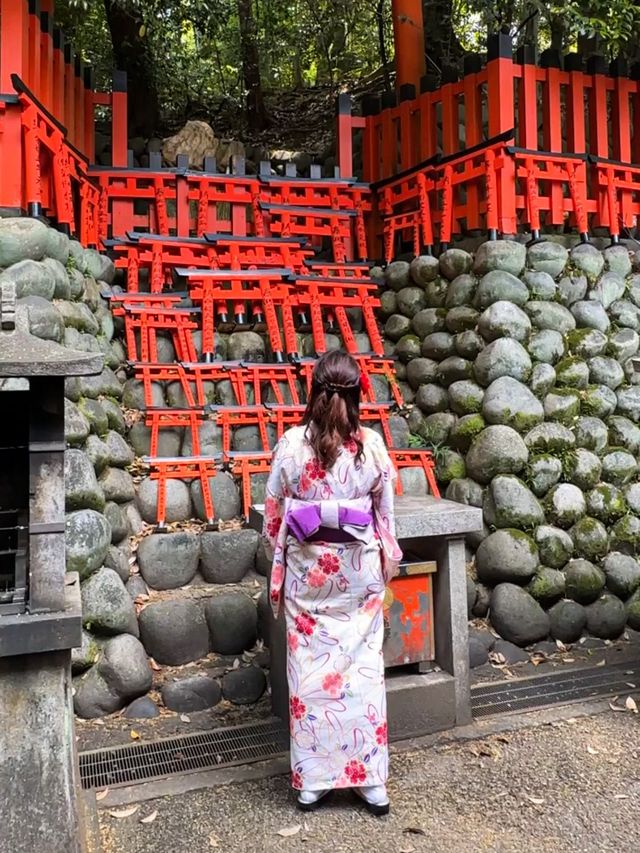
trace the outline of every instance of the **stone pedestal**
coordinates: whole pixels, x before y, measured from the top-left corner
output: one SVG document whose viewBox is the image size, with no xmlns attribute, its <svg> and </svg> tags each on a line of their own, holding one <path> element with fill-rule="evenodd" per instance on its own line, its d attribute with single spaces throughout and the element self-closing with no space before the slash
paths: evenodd
<svg viewBox="0 0 640 853">
<path fill-rule="evenodd" d="M 482 522 L 482 513 L 480 509 L 430 497 L 403 497 L 396 498 L 395 508 L 398 539 L 403 549 L 414 555 L 437 562 L 437 570 L 433 577 L 434 591 L 435 661 L 408 667 L 388 669 L 386 675 L 389 727 L 392 738 L 402 738 L 423 735 L 471 722 L 468 645 L 468 626 L 464 534 L 480 529 Z M 286 633 L 283 615 L 277 621 L 270 615 L 270 642 L 272 706 L 275 715 L 288 720 L 288 690 L 286 672 Z M 256 529 L 262 529 L 263 506 L 252 507 L 251 524 Z"/>
</svg>

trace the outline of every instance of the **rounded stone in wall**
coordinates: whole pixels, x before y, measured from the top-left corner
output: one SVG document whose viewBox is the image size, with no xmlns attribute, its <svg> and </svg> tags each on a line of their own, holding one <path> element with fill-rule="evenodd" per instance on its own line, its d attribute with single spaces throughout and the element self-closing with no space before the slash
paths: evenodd
<svg viewBox="0 0 640 853">
<path fill-rule="evenodd" d="M 637 590 L 628 600 L 625 607 L 627 618 L 627 623 L 630 628 L 637 631 L 640 631 L 640 590 Z"/>
<path fill-rule="evenodd" d="M 175 429 L 161 429 L 159 433 L 158 441 L 157 456 L 162 457 L 172 457 L 179 456 L 181 451 L 181 444 L 183 440 L 183 430 Z M 150 455 L 151 443 L 151 429 L 142 421 L 138 421 L 132 425 L 128 435 L 129 442 L 137 456 L 146 456 Z"/>
<path fill-rule="evenodd" d="M 610 246 L 604 249 L 602 253 L 605 260 L 605 265 L 607 269 L 618 274 L 624 278 L 630 274 L 632 270 L 632 265 L 629 251 L 626 246 L 618 244 Z"/>
<path fill-rule="evenodd" d="M 410 361 L 406 366 L 407 380 L 410 386 L 416 391 L 423 384 L 435 382 L 437 378 L 438 363 L 430 358 L 420 357 Z"/>
<path fill-rule="evenodd" d="M 155 589 L 163 590 L 180 588 L 191 582 L 197 572 L 200 556 L 200 539 L 196 534 L 188 531 L 180 531 L 173 533 L 152 534 L 143 538 L 138 547 L 138 562 L 141 574 L 148 585 Z"/>
<path fill-rule="evenodd" d="M 540 566 L 537 571 L 536 574 L 527 587 L 527 591 L 538 601 L 547 606 L 552 602 L 556 601 L 564 595 L 565 585 L 565 580 L 564 575 L 561 571 L 545 566 Z"/>
<path fill-rule="evenodd" d="M 573 274 L 562 277 L 558 283 L 557 288 L 559 299 L 562 304 L 568 307 L 579 301 L 584 300 L 586 296 L 588 288 L 588 281 L 586 276 Z"/>
<path fill-rule="evenodd" d="M 197 712 L 216 706 L 222 697 L 221 687 L 215 679 L 203 674 L 201 675 L 193 675 L 167 682 L 161 688 L 162 699 L 165 706 L 170 710 L 181 713 Z"/>
<path fill-rule="evenodd" d="M 257 611 L 253 600 L 243 593 L 223 593 L 209 599 L 205 605 L 205 614 L 211 638 L 211 647 L 214 652 L 225 655 L 239 654 L 253 647 L 257 638 Z"/>
<path fill-rule="evenodd" d="M 577 448 L 570 455 L 566 461 L 566 476 L 569 481 L 583 490 L 591 489 L 600 481 L 601 469 L 602 467 L 599 458 L 592 452 L 583 448 Z"/>
<path fill-rule="evenodd" d="M 387 320 L 385 324 L 384 333 L 386 337 L 395 342 L 399 341 L 402 337 L 410 333 L 412 326 L 411 319 L 403 314 L 392 314 Z"/>
<path fill-rule="evenodd" d="M 560 459 L 552 454 L 543 453 L 530 457 L 527 469 L 527 479 L 534 494 L 538 497 L 544 497 L 548 492 L 559 480 L 562 475 L 562 463 Z"/>
<path fill-rule="evenodd" d="M 640 386 L 623 386 L 617 390 L 617 413 L 625 416 L 637 423 L 640 421 Z"/>
<path fill-rule="evenodd" d="M 602 558 L 607 553 L 608 547 L 608 535 L 605 526 L 598 520 L 594 518 L 586 516 L 578 521 L 570 530 L 570 534 L 573 540 L 575 548 L 574 552 L 576 556 L 591 560 Z"/>
<path fill-rule="evenodd" d="M 78 403 L 78 407 L 88 420 L 91 432 L 99 436 L 105 435 L 108 429 L 108 422 L 105 410 L 98 400 L 81 398 Z"/>
<path fill-rule="evenodd" d="M 617 398 L 615 392 L 610 388 L 604 385 L 589 385 L 581 394 L 581 413 L 599 418 L 606 418 L 615 411 L 617 404 Z"/>
<path fill-rule="evenodd" d="M 550 300 L 555 298 L 558 288 L 552 276 L 543 271 L 537 271 L 529 270 L 524 273 L 523 279 L 529 290 L 531 299 L 538 300 Z M 585 293 L 586 291 L 586 282 L 585 284 Z"/>
<path fill-rule="evenodd" d="M 575 330 L 566 336 L 566 341 L 567 345 L 574 357 L 585 359 L 590 359 L 602 355 L 606 350 L 608 343 L 607 336 L 597 329 L 585 328 Z"/>
<path fill-rule="evenodd" d="M 426 307 L 426 298 L 424 290 L 418 287 L 406 287 L 397 292 L 397 303 L 399 312 L 406 317 L 411 318 L 419 311 Z"/>
<path fill-rule="evenodd" d="M 624 499 L 633 513 L 640 514 L 640 483 L 630 483 L 625 486 L 623 490 Z"/>
<path fill-rule="evenodd" d="M 222 683 L 223 696 L 227 700 L 237 705 L 253 704 L 259 700 L 266 688 L 266 678 L 262 670 L 256 666 L 251 665 L 230 671 L 224 675 Z"/>
<path fill-rule="evenodd" d="M 143 411 L 146 407 L 143 382 L 135 379 L 130 379 L 125 382 L 122 392 L 122 404 L 124 408 L 135 409 Z M 163 387 L 161 383 L 150 382 L 151 396 L 151 406 L 161 408 L 166 406 Z"/>
<path fill-rule="evenodd" d="M 73 446 L 84 444 L 90 430 L 90 426 L 87 418 L 80 410 L 76 404 L 65 398 L 64 409 L 65 439 L 67 443 Z"/>
<path fill-rule="evenodd" d="M 406 334 L 397 342 L 396 349 L 396 354 L 402 362 L 406 363 L 421 355 L 421 341 L 417 336 L 410 334 Z"/>
<path fill-rule="evenodd" d="M 565 335 L 575 329 L 576 325 L 576 320 L 570 311 L 566 308 L 558 303 L 541 301 L 529 301 L 526 306 L 525 309 L 533 325 L 539 329 L 549 329 L 557 331 L 563 335 Z"/>
<path fill-rule="evenodd" d="M 201 455 L 212 456 L 222 451 L 222 430 L 214 420 L 206 420 L 198 426 L 198 434 L 200 445 L 200 450 L 199 454 L 195 454 L 193 448 L 192 429 L 185 429 L 181 447 L 181 452 L 183 456 Z"/>
<path fill-rule="evenodd" d="M 387 265 L 385 271 L 385 279 L 386 283 L 392 290 L 397 291 L 409 285 L 411 280 L 410 277 L 410 263 L 403 261 L 394 261 Z"/>
<path fill-rule="evenodd" d="M 445 305 L 446 297 L 449 284 L 445 279 L 438 277 L 434 280 L 429 282 L 425 285 L 425 292 L 426 306 L 433 308 L 443 308 Z"/>
<path fill-rule="evenodd" d="M 466 379 L 454 382 L 449 385 L 448 390 L 449 405 L 453 412 L 459 415 L 464 415 L 481 412 L 483 401 L 485 392 L 481 387 L 471 380 Z"/>
<path fill-rule="evenodd" d="M 230 583 L 240 583 L 247 573 L 255 568 L 259 537 L 258 533 L 253 530 L 239 530 L 235 531 L 205 532 L 201 535 L 201 572 L 205 580 L 209 583 L 223 584 Z"/>
<path fill-rule="evenodd" d="M 101 474 L 99 479 L 100 485 L 107 500 L 124 503 L 135 499 L 135 487 L 132 476 L 128 471 L 117 468 L 106 468 Z"/>
<path fill-rule="evenodd" d="M 623 363 L 628 359 L 637 353 L 640 346 L 640 336 L 637 332 L 630 328 L 623 328 L 618 330 L 609 336 L 608 345 L 608 350 L 611 354 L 618 362 Z"/>
<path fill-rule="evenodd" d="M 536 242 L 528 248 L 527 255 L 527 263 L 533 270 L 545 272 L 554 277 L 559 276 L 566 266 L 569 256 L 567 249 L 559 243 L 548 241 Z"/>
<path fill-rule="evenodd" d="M 421 339 L 427 335 L 437 331 L 441 331 L 445 329 L 445 320 L 447 313 L 444 309 L 438 308 L 427 308 L 417 313 L 411 320 L 411 326 L 416 335 Z"/>
<path fill-rule="evenodd" d="M 241 513 L 241 503 L 239 491 L 232 477 L 225 472 L 221 472 L 209 480 L 209 485 L 211 492 L 215 513 L 215 519 L 224 521 L 238 518 Z M 196 515 L 200 520 L 206 520 L 200 480 L 195 480 L 191 485 L 191 494 Z"/>
<path fill-rule="evenodd" d="M 556 421 L 565 424 L 571 424 L 580 412 L 580 397 L 579 392 L 569 388 L 556 388 L 548 393 L 545 397 L 543 402 L 545 419 L 552 421 Z"/>
<path fill-rule="evenodd" d="M 530 387 L 536 397 L 543 398 L 554 387 L 556 380 L 556 373 L 554 367 L 550 364 L 542 363 L 538 363 L 533 365 L 529 381 Z"/>
<path fill-rule="evenodd" d="M 463 504 L 482 508 L 484 491 L 480 485 L 474 481 L 468 478 L 453 479 L 448 486 L 445 495 L 446 499 Z"/>
<path fill-rule="evenodd" d="M 56 284 L 56 279 L 49 267 L 43 263 L 29 259 L 25 259 L 11 265 L 0 274 L 0 283 L 13 282 L 15 285 L 16 299 L 32 296 L 41 297 L 49 301 L 53 298 Z"/>
<path fill-rule="evenodd" d="M 610 445 L 614 447 L 623 447 L 636 457 L 640 452 L 640 428 L 629 419 L 621 416 L 613 416 L 608 419 L 607 423 L 609 440 Z"/>
<path fill-rule="evenodd" d="M 602 479 L 606 482 L 612 483 L 618 486 L 622 486 L 634 479 L 637 471 L 637 464 L 636 457 L 629 452 L 621 448 L 611 448 L 602 456 Z"/>
<path fill-rule="evenodd" d="M 613 324 L 623 328 L 627 331 L 638 331 L 640 328 L 640 311 L 634 304 L 627 300 L 621 299 L 612 303 L 608 310 L 610 318 Z"/>
<path fill-rule="evenodd" d="M 183 481 L 170 479 L 166 484 L 166 511 L 165 518 L 166 522 L 184 521 L 191 517 L 191 501 L 188 487 Z M 139 484 L 136 499 L 138 508 L 143 519 L 149 523 L 156 523 L 157 519 L 158 481 L 146 476 Z"/>
<path fill-rule="evenodd" d="M 423 356 L 439 362 L 455 353 L 454 338 L 452 335 L 446 332 L 437 332 L 426 336 L 423 340 L 421 350 Z"/>
<path fill-rule="evenodd" d="M 586 614 L 584 609 L 579 603 L 565 599 L 552 606 L 548 613 L 550 624 L 550 636 L 554 639 L 566 643 L 576 642 L 580 637 L 586 625 Z"/>
<path fill-rule="evenodd" d="M 65 452 L 65 466 L 64 470 L 65 484 L 65 505 L 67 510 L 92 509 L 102 512 L 105 505 L 105 495 L 96 478 L 94 468 L 84 451 L 71 449 Z"/>
<path fill-rule="evenodd" d="M 456 416 L 448 412 L 437 412 L 423 418 L 422 428 L 418 428 L 417 433 L 434 443 L 444 443 L 447 439 L 456 423 Z"/>
<path fill-rule="evenodd" d="M 247 331 L 235 332 L 230 335 L 228 341 L 228 359 L 231 361 L 244 361 L 261 363 L 265 361 L 265 341 L 263 337 L 255 332 Z"/>
<path fill-rule="evenodd" d="M 520 432 L 527 431 L 544 419 L 544 411 L 541 403 L 526 386 L 509 376 L 503 376 L 492 382 L 486 390 L 482 403 L 482 414 L 488 424 L 505 424 L 514 428 Z"/>
<path fill-rule="evenodd" d="M 111 528 L 106 518 L 95 510 L 86 509 L 67 514 L 65 528 L 65 544 L 66 566 L 68 571 L 77 571 L 82 579 L 87 577 L 102 565 L 108 550 L 111 540 Z"/>
<path fill-rule="evenodd" d="M 447 313 L 445 323 L 446 327 L 451 334 L 458 334 L 466 330 L 474 330 L 477 325 L 479 314 L 475 309 L 468 306 L 461 306 L 450 309 Z"/>
<path fill-rule="evenodd" d="M 95 435 L 90 435 L 87 439 L 84 450 L 96 472 L 99 473 L 105 469 L 109 463 L 109 452 L 106 443 L 99 437 Z"/>
<path fill-rule="evenodd" d="M 0 267 L 5 268 L 17 263 L 26 258 L 34 260 L 41 260 L 46 253 L 49 243 L 48 228 L 41 222 L 35 219 L 26 217 L 7 217 L 0 220 Z"/>
<path fill-rule="evenodd" d="M 614 521 L 619 518 L 627 512 L 627 506 L 623 494 L 620 489 L 611 484 L 604 483 L 600 483 L 586 494 L 587 513 L 593 517 L 598 519 L 606 524 Z"/>
<path fill-rule="evenodd" d="M 530 530 L 545 522 L 544 512 L 538 500 L 522 481 L 514 475 L 499 475 L 494 478 L 485 494 L 483 509 L 484 520 L 490 526 L 500 528 L 511 528 L 523 530 Z"/>
<path fill-rule="evenodd" d="M 472 360 L 481 352 L 485 345 L 483 338 L 475 330 L 466 330 L 455 335 L 454 340 L 455 349 L 458 355 L 464 358 Z"/>
<path fill-rule="evenodd" d="M 502 337 L 512 338 L 522 343 L 527 341 L 531 332 L 531 323 L 527 315 L 516 305 L 508 301 L 497 301 L 490 305 L 481 315 L 478 322 L 478 330 L 486 341 L 490 342 Z"/>
<path fill-rule="evenodd" d="M 562 483 L 552 488 L 545 499 L 546 517 L 559 527 L 565 529 L 570 527 L 586 514 L 586 503 L 582 491 L 576 486 L 566 483 Z"/>
<path fill-rule="evenodd" d="M 438 385 L 434 384 L 426 384 L 420 386 L 417 392 L 415 400 L 416 404 L 424 413 L 428 414 L 445 411 L 448 407 L 448 395 L 446 390 Z"/>
<path fill-rule="evenodd" d="M 572 432 L 565 426 L 559 423 L 542 423 L 530 430 L 524 437 L 524 441 L 527 448 L 533 452 L 542 452 L 557 453 L 572 449 L 575 445 L 575 438 Z"/>
<path fill-rule="evenodd" d="M 502 376 L 509 376 L 520 381 L 528 381 L 532 366 L 530 357 L 522 345 L 517 341 L 507 338 L 501 338 L 491 343 L 477 356 L 474 366 L 474 371 L 476 379 L 480 385 L 487 386 Z"/>
<path fill-rule="evenodd" d="M 19 312 L 26 312 L 29 330 L 31 334 L 41 339 L 62 342 L 65 335 L 65 330 L 63 320 L 55 305 L 40 296 L 33 295 L 17 300 L 17 308 Z"/>
<path fill-rule="evenodd" d="M 473 266 L 473 258 L 471 254 L 463 250 L 456 248 L 451 248 L 442 253 L 439 258 L 439 268 L 443 276 L 452 281 L 461 275 L 469 273 Z"/>
<path fill-rule="evenodd" d="M 610 321 L 606 311 L 602 304 L 598 302 L 589 300 L 582 300 L 573 304 L 570 309 L 578 328 L 586 328 L 598 330 L 603 333 L 607 332 L 610 326 Z"/>
<path fill-rule="evenodd" d="M 640 565 L 634 557 L 618 552 L 611 552 L 604 559 L 602 565 L 606 578 L 606 586 L 615 596 L 626 599 L 640 587 Z"/>
<path fill-rule="evenodd" d="M 640 518 L 634 515 L 626 514 L 617 521 L 610 532 L 611 548 L 628 554 L 637 554 L 640 544 Z"/>
<path fill-rule="evenodd" d="M 608 271 L 603 273 L 599 278 L 595 285 L 588 291 L 587 299 L 599 302 L 608 310 L 612 303 L 621 298 L 625 290 L 625 283 L 624 278 L 613 272 Z"/>
<path fill-rule="evenodd" d="M 605 386 L 613 390 L 619 387 L 624 382 L 624 372 L 622 367 L 619 362 L 612 358 L 608 358 L 603 356 L 597 356 L 588 361 L 590 383 Z"/>
<path fill-rule="evenodd" d="M 232 430 L 232 450 L 240 452 L 258 451 L 264 452 L 263 440 L 258 426 L 246 426 L 244 427 L 237 427 Z M 271 424 L 266 424 L 266 435 L 269 447 L 273 448 L 277 442 L 277 437 L 275 425 Z"/>
<path fill-rule="evenodd" d="M 555 367 L 556 375 L 556 380 L 559 387 L 582 389 L 586 388 L 589 383 L 590 373 L 588 365 L 583 361 L 576 357 L 563 358 Z"/>
<path fill-rule="evenodd" d="M 505 271 L 517 276 L 521 273 L 525 266 L 526 258 L 526 249 L 522 244 L 506 240 L 499 240 L 487 242 L 479 246 L 475 255 L 473 268 L 476 273 L 483 275 L 494 270 Z"/>
<path fill-rule="evenodd" d="M 595 280 L 600 274 L 604 268 L 605 263 L 605 259 L 602 253 L 594 246 L 590 244 L 579 244 L 572 249 L 570 255 L 570 260 L 575 267 L 585 273 L 590 280 Z"/>
<path fill-rule="evenodd" d="M 473 372 L 473 365 L 470 361 L 463 359 L 456 355 L 452 355 L 440 362 L 437 373 L 437 378 L 440 383 L 448 388 L 452 383 L 472 378 Z"/>
<path fill-rule="evenodd" d="M 102 401 L 102 405 L 107 417 L 109 430 L 111 428 L 123 436 L 126 432 L 126 425 L 120 404 L 114 400 L 104 398 Z"/>
<path fill-rule="evenodd" d="M 552 569 L 562 569 L 574 553 L 574 544 L 572 538 L 565 530 L 548 525 L 540 525 L 534 533 L 534 539 L 538 549 L 541 562 Z"/>
<path fill-rule="evenodd" d="M 521 307 L 529 300 L 529 292 L 526 286 L 517 278 L 508 272 L 498 270 L 487 273 L 480 281 L 476 293 L 476 304 L 479 309 L 484 310 L 496 302 L 505 301 Z"/>
<path fill-rule="evenodd" d="M 403 493 L 408 496 L 421 497 L 429 494 L 429 490 L 424 470 L 421 468 L 404 468 L 399 471 L 398 477 L 403 489 Z"/>
<path fill-rule="evenodd" d="M 579 417 L 574 425 L 575 440 L 578 447 L 582 447 L 597 453 L 602 452 L 608 443 L 608 433 L 606 425 L 601 419 L 594 417 Z"/>
<path fill-rule="evenodd" d="M 625 607 L 622 601 L 614 595 L 606 592 L 585 609 L 587 616 L 587 630 L 591 635 L 604 639 L 616 639 L 623 632 L 627 618 Z"/>
<path fill-rule="evenodd" d="M 478 412 L 461 416 L 454 425 L 450 432 L 449 441 L 452 448 L 461 452 L 466 453 L 474 440 L 485 428 L 486 424 L 482 416 Z"/>
<path fill-rule="evenodd" d="M 193 601 L 183 599 L 154 602 L 147 605 L 141 612 L 139 618 L 141 640 L 148 654 L 159 663 L 176 666 L 205 657 L 209 651 L 209 632 L 201 607 Z"/>
<path fill-rule="evenodd" d="M 566 596 L 571 599 L 581 604 L 587 604 L 596 600 L 604 589 L 606 578 L 602 570 L 586 559 L 571 559 L 565 568 Z"/>
<path fill-rule="evenodd" d="M 563 356 L 565 351 L 563 337 L 559 332 L 550 329 L 546 329 L 537 332 L 531 336 L 528 345 L 528 350 L 532 358 L 539 362 L 554 364 Z"/>
<path fill-rule="evenodd" d="M 549 632 L 549 618 L 538 602 L 525 590 L 518 586 L 508 583 L 502 583 L 495 587 L 491 595 L 490 612 L 491 623 L 503 639 L 521 646 L 526 646 L 547 637 Z"/>
<path fill-rule="evenodd" d="M 539 564 L 539 558 L 537 546 L 531 537 L 517 529 L 500 529 L 487 536 L 479 546 L 476 555 L 476 567 L 479 579 L 491 586 L 498 583 L 507 582 L 523 584 L 528 582 L 534 575 Z"/>
<path fill-rule="evenodd" d="M 473 479 L 482 484 L 488 484 L 497 474 L 510 473 L 518 474 L 524 467 L 528 459 L 528 450 L 523 440 L 516 431 L 509 427 L 497 425 L 487 427 L 473 442 L 467 455 L 466 464 L 468 475 Z"/>
<path fill-rule="evenodd" d="M 102 567 L 81 584 L 83 626 L 99 634 L 118 634 L 127 633 L 138 637 L 138 625 L 134 605 L 125 588 L 123 581 L 113 569 Z"/>
<path fill-rule="evenodd" d="M 395 292 L 391 290 L 387 290 L 380 295 L 380 306 L 379 310 L 381 315 L 386 318 L 390 317 L 392 315 L 397 313 L 397 297 Z"/>
<path fill-rule="evenodd" d="M 450 309 L 456 307 L 472 304 L 474 300 L 477 282 L 474 276 L 463 274 L 454 279 L 448 287 L 445 303 L 445 307 Z"/>
</svg>

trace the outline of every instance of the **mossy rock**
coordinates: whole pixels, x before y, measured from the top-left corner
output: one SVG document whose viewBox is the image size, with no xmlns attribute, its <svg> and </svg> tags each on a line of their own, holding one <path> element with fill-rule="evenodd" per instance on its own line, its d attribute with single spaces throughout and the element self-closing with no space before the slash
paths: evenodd
<svg viewBox="0 0 640 853">
<path fill-rule="evenodd" d="M 613 448 L 607 448 L 602 458 L 602 479 L 606 482 L 619 486 L 624 485 L 634 479 L 637 471 L 637 462 L 635 456 L 624 448 Z"/>
<path fill-rule="evenodd" d="M 445 324 L 448 331 L 453 334 L 458 334 L 468 330 L 474 330 L 477 325 L 479 317 L 479 313 L 473 308 L 469 306 L 460 306 L 449 310 L 446 315 Z"/>
<path fill-rule="evenodd" d="M 528 450 L 523 440 L 516 431 L 509 427 L 498 425 L 486 427 L 473 441 L 466 457 L 466 463 L 469 476 L 481 484 L 488 484 L 497 474 L 510 473 L 517 474 L 524 469 L 528 459 Z"/>
<path fill-rule="evenodd" d="M 406 378 L 412 389 L 417 390 L 422 384 L 433 383 L 437 381 L 437 375 L 438 363 L 428 358 L 421 357 L 410 360 L 406 367 Z"/>
<path fill-rule="evenodd" d="M 493 479 L 485 495 L 483 506 L 484 521 L 489 525 L 498 528 L 512 528 L 526 531 L 530 531 L 542 524 L 545 519 L 541 504 L 530 490 L 518 477 L 511 475 L 499 475 Z"/>
<path fill-rule="evenodd" d="M 610 532 L 610 540 L 612 549 L 617 549 L 623 553 L 634 554 L 637 552 L 640 545 L 640 518 L 634 515 L 626 514 L 617 521 Z"/>
<path fill-rule="evenodd" d="M 485 392 L 481 387 L 471 380 L 459 380 L 449 385 L 448 391 L 450 408 L 458 415 L 466 415 L 480 412 Z"/>
<path fill-rule="evenodd" d="M 457 421 L 456 416 L 448 412 L 436 412 L 424 417 L 421 428 L 416 431 L 420 435 L 431 444 L 436 445 L 442 444 L 448 441 L 450 435 Z"/>
<path fill-rule="evenodd" d="M 580 411 L 580 397 L 579 392 L 570 388 L 556 388 L 545 396 L 543 403 L 545 419 L 561 423 L 566 425 L 572 423 L 578 415 Z"/>
<path fill-rule="evenodd" d="M 617 330 L 609 336 L 607 348 L 607 353 L 617 360 L 618 362 L 623 363 L 629 358 L 635 355 L 640 347 L 640 336 L 637 331 L 629 328 L 623 328 Z"/>
<path fill-rule="evenodd" d="M 577 557 L 582 557 L 586 559 L 592 560 L 604 557 L 608 550 L 608 536 L 607 531 L 603 524 L 598 520 L 590 517 L 584 517 L 573 526 L 569 532 L 574 543 L 575 553 Z"/>
<path fill-rule="evenodd" d="M 448 486 L 445 495 L 446 499 L 463 504 L 476 507 L 481 508 L 483 503 L 484 489 L 477 483 L 469 478 L 453 479 Z"/>
<path fill-rule="evenodd" d="M 587 630 L 591 635 L 602 639 L 609 640 L 618 638 L 624 629 L 627 618 L 627 614 L 623 603 L 616 595 L 606 592 L 594 602 L 585 608 L 587 615 Z"/>
<path fill-rule="evenodd" d="M 474 276 L 466 274 L 461 274 L 454 279 L 449 286 L 446 294 L 445 307 L 450 309 L 451 308 L 473 304 L 477 282 Z"/>
<path fill-rule="evenodd" d="M 545 499 L 545 507 L 547 518 L 559 527 L 566 529 L 578 522 L 586 513 L 586 502 L 581 490 L 576 486 L 562 482 L 552 488 Z"/>
<path fill-rule="evenodd" d="M 565 569 L 566 597 L 581 604 L 588 604 L 596 600 L 600 595 L 605 586 L 606 578 L 602 570 L 586 559 L 574 559 L 569 561 Z"/>
<path fill-rule="evenodd" d="M 455 354 L 454 337 L 446 332 L 435 332 L 425 337 L 422 342 L 421 351 L 423 356 L 439 362 Z"/>
<path fill-rule="evenodd" d="M 563 469 L 561 460 L 558 457 L 551 454 L 538 454 L 530 457 L 526 472 L 524 478 L 535 495 L 540 498 L 545 496 L 551 488 L 557 484 L 562 475 Z"/>
<path fill-rule="evenodd" d="M 616 410 L 617 402 L 617 398 L 615 392 L 606 386 L 600 385 L 590 385 L 585 389 L 580 391 L 580 413 L 585 416 L 605 419 L 611 415 Z"/>
<path fill-rule="evenodd" d="M 567 455 L 565 463 L 563 465 L 563 472 L 566 479 L 571 483 L 583 490 L 592 489 L 600 480 L 600 476 L 602 467 L 598 456 L 594 453 L 583 448 L 576 448 Z"/>
<path fill-rule="evenodd" d="M 563 337 L 559 332 L 549 329 L 545 329 L 537 332 L 530 337 L 528 345 L 528 349 L 529 353 L 534 360 L 544 363 L 554 364 L 562 358 L 565 352 L 565 348 Z"/>
<path fill-rule="evenodd" d="M 605 352 L 608 344 L 607 336 L 597 329 L 587 328 L 576 329 L 567 333 L 564 338 L 565 343 L 568 350 L 573 356 L 583 359 L 589 359 L 600 355 Z"/>
<path fill-rule="evenodd" d="M 402 362 L 406 363 L 421 355 L 421 341 L 417 336 L 410 334 L 406 334 L 398 340 L 396 347 L 396 353 Z"/>
<path fill-rule="evenodd" d="M 527 591 L 538 601 L 546 605 L 548 605 L 563 597 L 565 589 L 565 578 L 563 572 L 546 566 L 542 566 L 537 570 L 536 574 L 527 587 Z"/>
<path fill-rule="evenodd" d="M 421 411 L 428 415 L 438 412 L 445 412 L 448 407 L 448 397 L 447 390 L 436 384 L 435 383 L 425 384 L 420 386 L 416 394 L 415 403 Z"/>
<path fill-rule="evenodd" d="M 476 566 L 478 577 L 481 581 L 490 585 L 506 582 L 525 584 L 534 576 L 539 564 L 538 549 L 533 539 L 525 533 L 516 529 L 502 529 L 492 533 L 482 541 L 476 553 Z"/>
<path fill-rule="evenodd" d="M 534 533 L 534 539 L 539 551 L 540 559 L 544 565 L 557 570 L 563 568 L 574 553 L 574 543 L 568 532 L 559 528 L 548 525 L 540 525 Z"/>
<path fill-rule="evenodd" d="M 556 373 L 554 368 L 551 364 L 543 363 L 538 363 L 533 365 L 529 381 L 529 384 L 532 391 L 538 398 L 542 399 L 552 390 L 556 382 Z"/>
<path fill-rule="evenodd" d="M 599 418 L 588 416 L 584 416 L 578 418 L 573 426 L 573 429 L 577 446 L 594 452 L 599 454 L 609 445 L 607 425 Z"/>
<path fill-rule="evenodd" d="M 559 423 L 542 423 L 535 427 L 526 434 L 524 438 L 525 444 L 531 452 L 542 452 L 561 453 L 571 449 L 575 446 L 575 438 L 572 432 L 566 427 Z"/>
<path fill-rule="evenodd" d="M 436 461 L 436 477 L 439 482 L 446 485 L 455 479 L 463 479 L 466 475 L 465 461 L 462 455 L 453 450 L 448 448 L 443 448 L 437 456 Z"/>
<path fill-rule="evenodd" d="M 633 455 L 637 457 L 640 452 L 640 428 L 627 418 L 619 416 L 613 416 L 608 419 L 607 425 L 608 429 L 609 444 L 613 446 L 623 447 Z"/>
<path fill-rule="evenodd" d="M 589 516 L 593 517 L 606 524 L 610 524 L 623 516 L 627 511 L 627 505 L 621 490 L 612 484 L 604 483 L 600 483 L 587 493 L 586 498 L 587 511 Z"/>
<path fill-rule="evenodd" d="M 486 425 L 484 420 L 478 412 L 460 417 L 451 431 L 449 436 L 449 440 L 452 448 L 461 452 L 466 453 L 474 439 L 482 432 Z"/>
<path fill-rule="evenodd" d="M 447 388 L 455 382 L 473 378 L 473 363 L 454 354 L 440 362 L 437 374 L 438 381 Z"/>
<path fill-rule="evenodd" d="M 607 581 L 607 588 L 614 594 L 625 599 L 634 593 L 636 589 L 640 588 L 640 565 L 634 557 L 617 552 L 610 552 L 603 561 L 602 567 L 605 573 Z"/>
<path fill-rule="evenodd" d="M 556 380 L 559 387 L 566 388 L 586 388 L 589 382 L 589 367 L 583 360 L 576 356 L 572 356 L 561 360 L 555 365 L 556 376 Z"/>
<path fill-rule="evenodd" d="M 628 626 L 634 630 L 640 631 L 640 590 L 637 590 L 629 599 L 626 603 L 626 607 L 625 607 Z"/>
<path fill-rule="evenodd" d="M 454 343 L 457 354 L 466 359 L 473 360 L 481 352 L 485 345 L 484 339 L 474 330 L 466 330 L 455 335 L 454 339 Z"/>
<path fill-rule="evenodd" d="M 416 313 L 411 320 L 411 326 L 416 335 L 422 339 L 426 336 L 434 332 L 445 330 L 445 319 L 448 312 L 443 308 L 427 308 Z"/>
<path fill-rule="evenodd" d="M 552 606 L 548 612 L 550 623 L 550 635 L 554 640 L 558 640 L 564 643 L 575 643 L 580 637 L 586 624 L 586 613 L 583 605 L 568 599 L 563 599 Z"/>
</svg>

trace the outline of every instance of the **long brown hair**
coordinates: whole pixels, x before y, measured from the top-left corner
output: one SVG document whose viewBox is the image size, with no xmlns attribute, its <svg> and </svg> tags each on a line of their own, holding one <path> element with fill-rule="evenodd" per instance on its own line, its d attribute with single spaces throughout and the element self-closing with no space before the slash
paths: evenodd
<svg viewBox="0 0 640 853">
<path fill-rule="evenodd" d="M 359 407 L 360 397 L 360 370 L 356 361 L 347 353 L 338 350 L 325 353 L 318 359 L 313 372 L 311 391 L 302 422 L 307 428 L 305 435 L 324 470 L 330 470 L 337 458 L 341 445 L 350 440 L 354 441 L 357 447 L 356 460 L 361 460 L 363 447 L 360 432 Z"/>
</svg>

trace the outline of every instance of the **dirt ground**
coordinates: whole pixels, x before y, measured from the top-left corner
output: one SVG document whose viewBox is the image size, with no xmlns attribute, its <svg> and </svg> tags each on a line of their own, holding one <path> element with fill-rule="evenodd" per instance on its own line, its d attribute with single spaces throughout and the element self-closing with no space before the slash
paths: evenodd
<svg viewBox="0 0 640 853">
<path fill-rule="evenodd" d="M 126 807 L 100 810 L 101 853 L 210 853 L 213 849 L 230 853 L 264 853 L 268 851 L 324 853 L 456 853 L 602 853 L 640 850 L 640 715 L 628 709 L 561 721 L 470 741 L 392 752 L 390 791 L 393 811 L 387 818 L 375 819 L 358 806 L 349 792 L 340 792 L 318 812 L 307 816 L 297 811 L 285 776 L 180 794 Z"/>
</svg>

